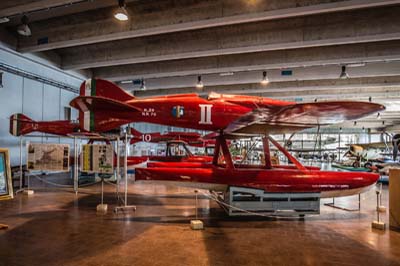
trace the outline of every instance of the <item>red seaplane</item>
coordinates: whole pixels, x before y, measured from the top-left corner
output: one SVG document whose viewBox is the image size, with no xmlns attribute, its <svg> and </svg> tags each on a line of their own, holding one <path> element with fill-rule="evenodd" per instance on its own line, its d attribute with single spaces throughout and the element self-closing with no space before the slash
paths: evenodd
<svg viewBox="0 0 400 266">
<path fill-rule="evenodd" d="M 305 167 L 268 135 L 272 134 L 298 131 L 303 129 L 343 122 L 347 120 L 353 120 L 385 110 L 384 106 L 369 102 L 339 101 L 304 103 L 289 102 L 254 96 L 229 95 L 213 93 L 204 98 L 196 94 L 186 94 L 146 98 L 140 99 L 129 94 L 111 82 L 99 79 L 90 79 L 82 84 L 79 96 L 69 103 L 80 111 L 80 128 L 86 132 L 105 132 L 132 122 L 144 122 L 219 132 L 212 164 L 183 162 L 173 163 L 149 163 L 147 168 L 136 169 L 136 180 L 147 180 L 166 181 L 186 185 L 224 191 L 230 187 L 240 187 L 276 193 L 293 193 L 308 192 L 319 193 L 321 197 L 335 197 L 357 194 L 364 191 L 377 182 L 379 176 L 371 173 L 322 171 L 314 167 Z M 227 138 L 251 135 L 263 136 L 265 166 L 256 166 L 234 165 L 226 142 Z M 270 159 L 269 144 L 270 142 L 286 155 L 293 165 L 272 165 Z"/>
</svg>

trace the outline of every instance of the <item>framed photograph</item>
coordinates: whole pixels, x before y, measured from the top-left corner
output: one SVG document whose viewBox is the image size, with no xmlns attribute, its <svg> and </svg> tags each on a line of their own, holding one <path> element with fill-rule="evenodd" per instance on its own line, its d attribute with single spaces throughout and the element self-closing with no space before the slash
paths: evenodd
<svg viewBox="0 0 400 266">
<path fill-rule="evenodd" d="M 29 171 L 56 171 L 69 172 L 69 160 L 70 148 L 68 144 L 52 144 L 32 143 L 27 144 L 27 165 Z"/>
<path fill-rule="evenodd" d="M 10 167 L 10 162 L 9 153 L 8 149 L 4 149 L 0 148 L 0 200 L 10 199 L 13 198 L 12 179 Z"/>
</svg>

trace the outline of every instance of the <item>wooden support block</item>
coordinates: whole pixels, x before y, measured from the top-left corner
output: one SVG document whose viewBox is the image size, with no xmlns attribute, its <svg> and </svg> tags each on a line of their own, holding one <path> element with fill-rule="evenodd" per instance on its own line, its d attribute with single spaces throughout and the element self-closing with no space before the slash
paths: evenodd
<svg viewBox="0 0 400 266">
<path fill-rule="evenodd" d="M 383 213 L 387 212 L 386 211 L 386 207 L 382 205 L 381 205 L 377 207 L 377 211 Z"/>
<path fill-rule="evenodd" d="M 204 228 L 203 222 L 200 220 L 191 220 L 190 226 L 192 230 L 203 230 Z"/>
<path fill-rule="evenodd" d="M 28 195 L 29 196 L 34 195 L 34 190 L 24 190 L 23 193 L 24 195 Z"/>
<path fill-rule="evenodd" d="M 9 226 L 5 224 L 0 224 L 0 228 L 1 230 L 6 229 L 8 229 Z"/>
<path fill-rule="evenodd" d="M 385 230 L 386 227 L 384 222 L 373 221 L 372 224 L 372 228 L 380 230 Z"/>
<path fill-rule="evenodd" d="M 96 210 L 98 211 L 96 212 L 106 213 L 108 209 L 108 205 L 106 204 L 98 204 Z"/>
</svg>

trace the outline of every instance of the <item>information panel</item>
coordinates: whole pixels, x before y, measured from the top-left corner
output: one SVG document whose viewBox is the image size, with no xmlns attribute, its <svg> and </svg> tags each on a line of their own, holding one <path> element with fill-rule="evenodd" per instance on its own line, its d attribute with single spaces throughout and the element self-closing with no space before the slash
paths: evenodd
<svg viewBox="0 0 400 266">
<path fill-rule="evenodd" d="M 70 148 L 68 144 L 49 144 L 33 143 L 29 143 L 27 147 L 27 165 L 29 171 L 69 171 L 69 166 Z"/>
<path fill-rule="evenodd" d="M 81 167 L 81 172 L 92 173 L 113 174 L 113 150 L 112 145 L 104 145 L 88 144 L 82 146 Z"/>
</svg>

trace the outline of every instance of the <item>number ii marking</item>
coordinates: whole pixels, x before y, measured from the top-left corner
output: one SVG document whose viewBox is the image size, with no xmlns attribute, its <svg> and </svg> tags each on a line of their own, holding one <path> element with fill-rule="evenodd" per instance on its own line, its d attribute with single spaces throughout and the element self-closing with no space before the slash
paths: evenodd
<svg viewBox="0 0 400 266">
<path fill-rule="evenodd" d="M 199 105 L 200 109 L 200 119 L 199 124 L 211 125 L 212 123 L 211 117 L 212 113 L 211 110 L 213 106 L 214 105 L 206 104 L 201 104 Z"/>
</svg>

